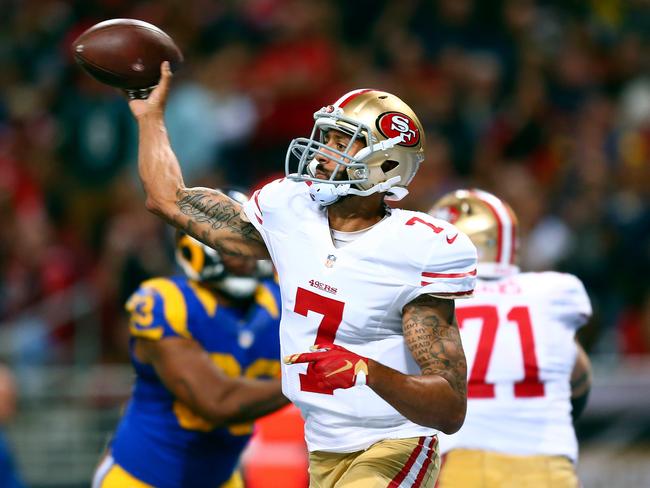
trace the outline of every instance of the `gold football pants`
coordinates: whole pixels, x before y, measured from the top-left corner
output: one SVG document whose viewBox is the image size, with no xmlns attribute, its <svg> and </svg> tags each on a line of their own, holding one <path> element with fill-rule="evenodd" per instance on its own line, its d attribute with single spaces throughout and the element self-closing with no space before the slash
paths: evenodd
<svg viewBox="0 0 650 488">
<path fill-rule="evenodd" d="M 116 463 L 110 455 L 106 455 L 95 472 L 92 485 L 92 488 L 156 488 L 151 485 L 143 482 L 133 476 Z M 219 488 L 243 488 L 244 486 L 240 472 L 236 470 L 232 477 L 226 482 L 222 484 Z"/>
<path fill-rule="evenodd" d="M 560 456 L 521 456 L 509 455 L 488 451 L 457 449 L 445 454 L 437 487 L 440 488 L 577 488 L 579 484 L 576 472 L 572 463 L 568 458 Z"/>
<path fill-rule="evenodd" d="M 366 450 L 343 454 L 318 451 L 311 452 L 309 458 L 310 488 L 395 488 L 400 487 L 433 488 L 439 471 L 440 459 L 438 451 L 437 438 L 433 436 L 401 439 L 388 439 L 375 443 Z"/>
</svg>

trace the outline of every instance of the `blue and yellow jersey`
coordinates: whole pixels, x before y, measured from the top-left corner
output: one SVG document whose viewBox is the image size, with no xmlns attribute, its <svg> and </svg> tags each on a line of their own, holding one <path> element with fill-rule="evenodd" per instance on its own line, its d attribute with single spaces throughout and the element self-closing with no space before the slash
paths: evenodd
<svg viewBox="0 0 650 488">
<path fill-rule="evenodd" d="M 170 337 L 194 338 L 208 352 L 216 365 L 230 376 L 254 378 L 277 377 L 280 371 L 278 330 L 280 315 L 280 294 L 276 283 L 268 279 L 257 287 L 254 306 L 245 311 L 217 303 L 215 296 L 198 283 L 183 277 L 149 279 L 131 296 L 126 307 L 130 314 L 131 358 L 136 374 L 132 396 L 111 443 L 112 455 L 116 463 L 136 478 L 158 488 L 175 487 L 218 487 L 230 478 L 236 468 L 239 457 L 252 432 L 252 423 L 216 428 L 177 400 L 163 385 L 152 366 L 139 361 L 132 351 L 135 338 L 161 340 Z"/>
</svg>

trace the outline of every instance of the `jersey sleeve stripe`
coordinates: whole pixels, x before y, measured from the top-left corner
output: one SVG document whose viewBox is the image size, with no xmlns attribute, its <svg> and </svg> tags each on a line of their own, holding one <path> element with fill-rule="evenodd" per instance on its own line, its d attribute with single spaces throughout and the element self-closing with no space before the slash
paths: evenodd
<svg viewBox="0 0 650 488">
<path fill-rule="evenodd" d="M 263 212 L 258 199 L 260 190 L 255 191 L 255 192 L 253 196 L 253 200 L 258 211 L 259 211 L 259 215 L 255 212 L 255 216 L 260 224 L 263 224 L 263 218 L 262 220 Z"/>
<path fill-rule="evenodd" d="M 473 288 L 472 290 L 457 292 L 431 292 L 430 294 L 437 296 L 454 297 L 454 296 L 461 297 L 471 297 L 474 292 Z M 422 282 L 422 286 L 425 286 L 431 284 L 426 282 Z"/>
<path fill-rule="evenodd" d="M 253 196 L 253 197 L 255 204 L 257 207 L 259 211 L 260 215 L 264 215 L 263 214 L 262 210 L 259 204 L 259 200 L 258 199 L 260 190 L 256 190 Z"/>
<path fill-rule="evenodd" d="M 460 273 L 442 273 L 422 272 L 422 278 L 459 278 L 471 276 L 476 276 L 478 270 L 474 269 L 474 270 L 468 272 Z"/>
</svg>

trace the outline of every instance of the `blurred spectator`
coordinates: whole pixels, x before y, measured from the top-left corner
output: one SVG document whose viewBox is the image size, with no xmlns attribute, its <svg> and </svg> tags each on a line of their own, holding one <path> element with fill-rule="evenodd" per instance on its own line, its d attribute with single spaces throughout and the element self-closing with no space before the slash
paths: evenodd
<svg viewBox="0 0 650 488">
<path fill-rule="evenodd" d="M 123 165 L 135 160 L 135 144 L 133 124 L 123 98 L 114 90 L 97 83 L 85 74 L 78 73 L 74 86 L 62 93 L 62 97 L 57 104 L 61 131 L 60 138 L 61 159 L 65 162 L 64 170 L 70 171 L 76 186 L 83 188 L 96 188 L 111 180 L 119 171 Z"/>
<path fill-rule="evenodd" d="M 12 373 L 6 366 L 0 364 L 0 487 L 5 488 L 20 488 L 24 486 L 21 480 L 9 446 L 2 432 L 2 427 L 11 420 L 15 413 L 17 397 L 16 387 Z"/>
<path fill-rule="evenodd" d="M 266 19 L 268 40 L 263 44 L 254 57 L 247 73 L 246 86 L 256 101 L 260 116 L 259 124 L 251 142 L 256 152 L 252 159 L 255 163 L 254 167 L 248 169 L 258 179 L 271 172 L 275 172 L 282 164 L 287 145 L 296 134 L 305 134 L 311 129 L 314 111 L 332 101 L 334 84 L 337 80 L 336 42 L 332 35 L 332 22 L 334 15 L 331 3 L 321 0 L 306 2 L 298 0 L 278 0 Z"/>
<path fill-rule="evenodd" d="M 183 166 L 185 177 L 191 185 L 200 178 L 220 170 L 226 172 L 229 180 L 237 184 L 247 184 L 245 173 L 238 169 L 240 161 L 228 160 L 229 155 L 241 153 L 240 145 L 248 141 L 256 125 L 258 117 L 257 109 L 250 95 L 241 90 L 249 55 L 245 46 L 232 44 L 208 57 L 190 74 L 185 73 L 170 95 L 167 112 L 167 123 L 171 141 Z M 220 163 L 227 163 L 228 168 L 221 168 Z"/>
</svg>

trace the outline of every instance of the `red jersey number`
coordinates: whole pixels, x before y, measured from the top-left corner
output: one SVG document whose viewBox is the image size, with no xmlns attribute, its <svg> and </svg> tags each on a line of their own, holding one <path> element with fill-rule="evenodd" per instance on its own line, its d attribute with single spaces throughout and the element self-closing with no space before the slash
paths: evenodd
<svg viewBox="0 0 650 488">
<path fill-rule="evenodd" d="M 439 233 L 443 231 L 443 228 L 437 226 L 430 222 L 428 222 L 424 220 L 419 217 L 412 217 L 412 218 L 408 220 L 405 224 L 406 225 L 414 225 L 418 223 L 422 224 L 428 227 L 435 233 Z"/>
<path fill-rule="evenodd" d="M 298 288 L 297 291 L 294 311 L 299 314 L 307 317 L 310 310 L 324 316 L 323 317 L 318 327 L 315 344 L 333 344 L 338 328 L 341 324 L 344 306 L 344 302 L 339 301 L 323 296 L 302 288 Z M 305 374 L 299 373 L 300 378 L 301 390 L 310 392 L 326 394 L 333 394 L 333 389 L 319 387 L 314 378 L 312 370 L 313 365 L 310 363 Z"/>
<path fill-rule="evenodd" d="M 468 319 L 480 319 L 482 323 L 475 359 L 468 380 L 468 398 L 495 398 L 494 384 L 486 382 L 486 377 L 494 346 L 497 329 L 501 326 L 515 322 L 518 328 L 525 374 L 522 380 L 514 383 L 514 395 L 518 398 L 543 397 L 545 392 L 544 385 L 539 378 L 539 368 L 535 348 L 535 342 L 530 315 L 528 307 L 522 306 L 513 307 L 508 313 L 506 324 L 499 324 L 498 310 L 494 305 L 462 307 L 455 310 L 460 329 Z"/>
</svg>

